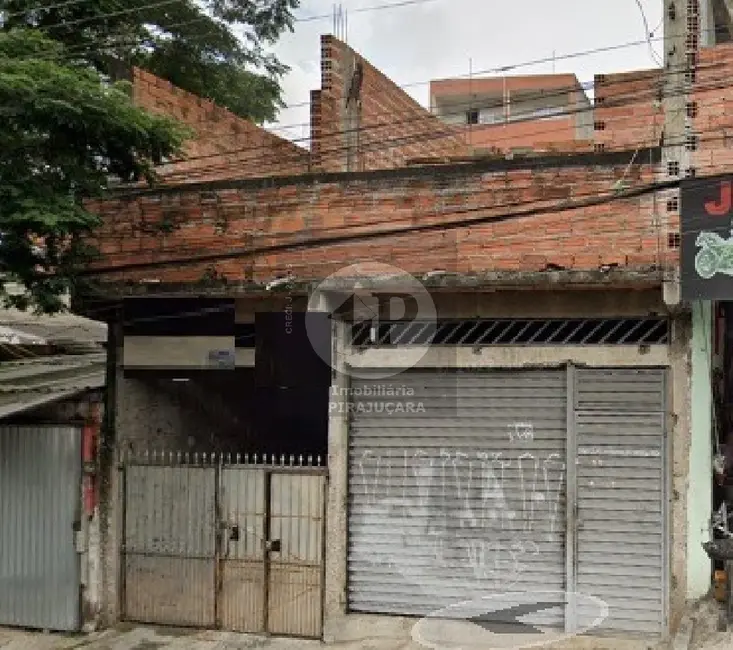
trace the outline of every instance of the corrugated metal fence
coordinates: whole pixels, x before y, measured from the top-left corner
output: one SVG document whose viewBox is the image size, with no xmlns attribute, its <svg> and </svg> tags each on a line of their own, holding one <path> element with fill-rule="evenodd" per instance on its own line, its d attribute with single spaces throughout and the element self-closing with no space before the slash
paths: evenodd
<svg viewBox="0 0 733 650">
<path fill-rule="evenodd" d="M 65 631 L 78 631 L 80 620 L 80 561 L 74 544 L 75 524 L 79 518 L 81 501 L 81 429 L 70 426 L 39 425 L 35 426 L 0 426 L 0 625 L 7 625 Z"/>
<path fill-rule="evenodd" d="M 124 593 L 122 598 L 125 618 L 140 622 L 203 627 L 319 638 L 322 632 L 323 563 L 326 471 L 319 458 L 269 457 L 168 453 L 157 452 L 123 457 L 124 521 Z"/>
</svg>

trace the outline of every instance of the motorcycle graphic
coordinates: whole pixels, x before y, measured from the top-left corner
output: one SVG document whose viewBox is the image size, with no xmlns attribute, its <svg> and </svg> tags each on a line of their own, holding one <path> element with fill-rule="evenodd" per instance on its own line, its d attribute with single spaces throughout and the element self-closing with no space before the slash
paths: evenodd
<svg viewBox="0 0 733 650">
<path fill-rule="evenodd" d="M 713 232 L 700 232 L 696 240 L 696 246 L 700 248 L 695 257 L 695 270 L 702 279 L 709 279 L 718 273 L 733 276 L 733 235 L 726 240 L 718 234 Z"/>
</svg>

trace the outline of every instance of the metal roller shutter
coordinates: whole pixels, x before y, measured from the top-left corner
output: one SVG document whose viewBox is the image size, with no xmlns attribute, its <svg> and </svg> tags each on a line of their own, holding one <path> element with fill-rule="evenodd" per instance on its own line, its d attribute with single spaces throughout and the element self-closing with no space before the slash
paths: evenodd
<svg viewBox="0 0 733 650">
<path fill-rule="evenodd" d="M 602 627 L 613 632 L 659 634 L 665 628 L 666 556 L 665 511 L 665 374 L 663 370 L 614 369 L 610 370 L 578 370 L 575 384 L 575 424 L 578 460 L 577 465 L 577 591 L 595 596 L 609 604 L 609 615 Z M 579 620 L 583 620 L 583 611 L 578 611 Z"/>
<path fill-rule="evenodd" d="M 565 589 L 565 471 L 567 420 L 566 370 L 518 370 L 464 371 L 407 371 L 389 380 L 353 380 L 352 387 L 349 446 L 348 604 L 350 611 L 421 616 L 458 603 L 488 595 Z M 544 624 L 563 626 L 562 607 L 544 611 Z"/>
</svg>

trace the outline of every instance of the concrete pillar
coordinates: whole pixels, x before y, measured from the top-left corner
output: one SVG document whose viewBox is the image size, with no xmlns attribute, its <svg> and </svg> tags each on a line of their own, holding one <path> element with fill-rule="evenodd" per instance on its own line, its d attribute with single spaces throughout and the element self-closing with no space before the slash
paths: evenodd
<svg viewBox="0 0 733 650">
<path fill-rule="evenodd" d="M 329 479 L 326 513 L 327 520 L 325 548 L 324 623 L 324 641 L 328 643 L 337 641 L 346 608 L 347 518 L 348 462 L 348 392 L 350 384 L 346 362 L 349 328 L 346 323 L 333 318 L 331 322 L 331 384 L 329 397 L 328 444 L 328 457 Z M 337 295 L 318 289 L 309 297 L 308 310 L 332 314 L 341 301 Z"/>
<path fill-rule="evenodd" d="M 120 558 L 120 522 L 121 512 L 119 472 L 117 466 L 117 450 L 118 390 L 122 373 L 121 366 L 123 336 L 120 322 L 113 322 L 108 325 L 108 351 L 105 418 L 99 448 L 99 474 L 100 478 L 99 505 L 99 532 L 101 552 L 100 589 L 100 626 L 107 627 L 117 623 L 120 616 L 119 588 Z"/>
<path fill-rule="evenodd" d="M 332 332 L 333 358 L 332 384 L 329 401 L 328 450 L 329 483 L 327 511 L 326 556 L 324 607 L 324 639 L 327 643 L 335 641 L 339 633 L 340 622 L 346 611 L 347 518 L 348 478 L 348 391 L 350 384 L 345 363 L 345 349 L 347 342 L 348 327 L 345 323 L 334 320 Z"/>
<path fill-rule="evenodd" d="M 711 585 L 711 566 L 709 558 L 700 545 L 710 538 L 710 519 L 712 512 L 712 414 L 713 406 L 712 383 L 712 335 L 714 319 L 712 305 L 709 301 L 699 301 L 693 304 L 691 354 L 691 428 L 687 498 L 687 599 L 697 599 L 706 595 Z"/>
<path fill-rule="evenodd" d="M 700 43 L 701 47 L 710 47 L 716 45 L 715 22 L 715 12 L 714 3 L 718 4 L 720 8 L 729 16 L 728 9 L 723 5 L 730 4 L 730 0 L 699 0 L 700 22 Z"/>
<path fill-rule="evenodd" d="M 692 127 L 685 109 L 691 85 L 686 77 L 689 50 L 687 40 L 687 2 L 678 0 L 664 0 L 664 65 L 662 85 L 664 118 L 664 147 L 662 151 L 662 166 L 660 170 L 660 181 L 673 180 L 683 177 L 686 169 L 691 165 L 690 152 L 686 150 L 684 140 L 688 129 Z M 670 190 L 659 198 L 662 204 L 668 198 L 679 194 L 679 190 Z M 676 171 L 670 173 L 669 163 L 677 163 Z M 667 232 L 661 233 L 666 241 Z"/>
<path fill-rule="evenodd" d="M 688 486 L 691 419 L 691 318 L 689 312 L 678 313 L 673 319 L 670 349 L 670 375 L 671 385 L 668 392 L 670 400 L 668 408 L 669 436 L 668 447 L 671 453 L 670 502 L 670 520 L 668 525 L 669 543 L 671 547 L 669 594 L 669 632 L 675 633 L 685 612 L 687 595 L 688 507 Z"/>
</svg>

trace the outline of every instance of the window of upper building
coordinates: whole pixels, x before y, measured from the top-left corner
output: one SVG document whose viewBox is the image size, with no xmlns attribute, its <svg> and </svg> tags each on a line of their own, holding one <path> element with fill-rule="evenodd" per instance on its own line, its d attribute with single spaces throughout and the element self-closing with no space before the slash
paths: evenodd
<svg viewBox="0 0 733 650">
<path fill-rule="evenodd" d="M 484 109 L 480 110 L 479 121 L 482 124 L 493 124 L 498 123 L 504 121 L 504 117 L 503 110 L 490 109 Z"/>
<path fill-rule="evenodd" d="M 466 112 L 466 123 L 470 125 L 477 124 L 479 123 L 479 112 L 477 109 L 473 109 Z"/>
</svg>

